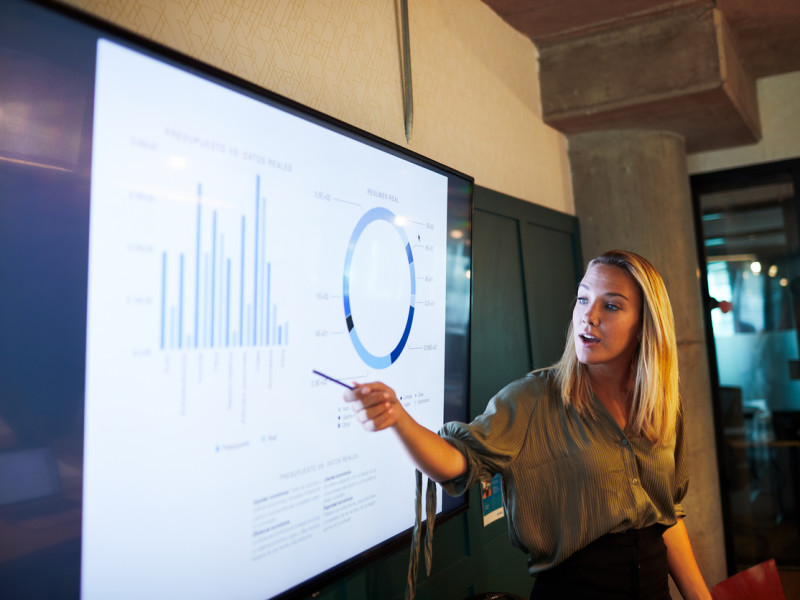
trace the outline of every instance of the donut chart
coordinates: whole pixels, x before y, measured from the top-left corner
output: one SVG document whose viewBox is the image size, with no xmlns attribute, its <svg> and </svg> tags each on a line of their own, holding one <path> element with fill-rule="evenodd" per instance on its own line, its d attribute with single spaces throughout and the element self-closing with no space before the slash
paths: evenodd
<svg viewBox="0 0 800 600">
<path fill-rule="evenodd" d="M 400 356 L 408 340 L 413 320 L 416 291 L 416 282 L 414 260 L 409 241 L 403 228 L 396 224 L 397 217 L 394 213 L 384 207 L 376 207 L 366 212 L 357 223 L 351 236 L 348 246 L 345 261 L 343 283 L 344 312 L 348 333 L 356 351 L 363 361 L 372 368 L 383 369 L 393 364 Z M 410 282 L 410 289 L 409 308 L 406 322 L 399 340 L 393 350 L 384 356 L 374 354 L 365 347 L 358 334 L 352 313 L 350 297 L 350 279 L 353 255 L 359 239 L 366 228 L 375 221 L 385 221 L 389 223 L 400 237 L 404 246 L 408 263 Z"/>
</svg>

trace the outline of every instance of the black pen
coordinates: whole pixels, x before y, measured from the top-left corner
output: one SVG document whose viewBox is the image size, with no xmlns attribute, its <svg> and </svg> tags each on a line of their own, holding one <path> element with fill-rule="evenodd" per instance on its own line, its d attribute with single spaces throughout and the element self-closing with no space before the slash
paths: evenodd
<svg viewBox="0 0 800 600">
<path fill-rule="evenodd" d="M 313 373 L 319 376 L 338 384 L 353 391 L 354 387 L 340 380 L 336 379 L 321 372 L 316 370 L 312 370 Z"/>
</svg>

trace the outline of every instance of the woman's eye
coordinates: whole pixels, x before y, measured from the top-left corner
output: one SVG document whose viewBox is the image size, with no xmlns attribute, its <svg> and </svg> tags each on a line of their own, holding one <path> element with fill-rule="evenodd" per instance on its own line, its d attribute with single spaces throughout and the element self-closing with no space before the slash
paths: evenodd
<svg viewBox="0 0 800 600">
<path fill-rule="evenodd" d="M 577 299 L 577 303 L 580 304 L 585 304 L 589 301 L 584 297 L 578 297 Z"/>
<path fill-rule="evenodd" d="M 607 304 L 606 306 L 609 310 L 616 311 L 620 310 L 620 307 L 616 306 L 618 305 L 611 304 Z"/>
</svg>

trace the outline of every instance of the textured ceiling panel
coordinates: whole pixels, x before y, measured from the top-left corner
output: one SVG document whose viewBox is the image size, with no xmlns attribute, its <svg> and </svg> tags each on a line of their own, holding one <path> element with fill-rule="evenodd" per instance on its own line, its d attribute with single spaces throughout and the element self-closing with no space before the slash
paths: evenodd
<svg viewBox="0 0 800 600">
<path fill-rule="evenodd" d="M 510 25 L 540 45 L 568 37 L 581 35 L 610 25 L 616 21 L 634 21 L 659 12 L 679 10 L 690 4 L 720 9 L 732 31 L 744 63 L 753 78 L 800 70 L 800 0 L 610 0 L 602 2 L 595 0 L 482 0 Z"/>
</svg>

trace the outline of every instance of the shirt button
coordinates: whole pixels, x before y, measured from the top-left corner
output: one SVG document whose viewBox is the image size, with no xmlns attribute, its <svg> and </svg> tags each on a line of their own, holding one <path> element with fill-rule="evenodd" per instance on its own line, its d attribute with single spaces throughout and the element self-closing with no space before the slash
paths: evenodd
<svg viewBox="0 0 800 600">
<path fill-rule="evenodd" d="M 623 439 L 622 441 L 622 445 L 624 446 L 628 446 L 628 442 L 629 443 L 627 439 Z"/>
<path fill-rule="evenodd" d="M 636 478 L 635 478 L 631 480 L 631 482 L 633 485 L 637 485 L 639 484 L 639 480 Z"/>
</svg>

